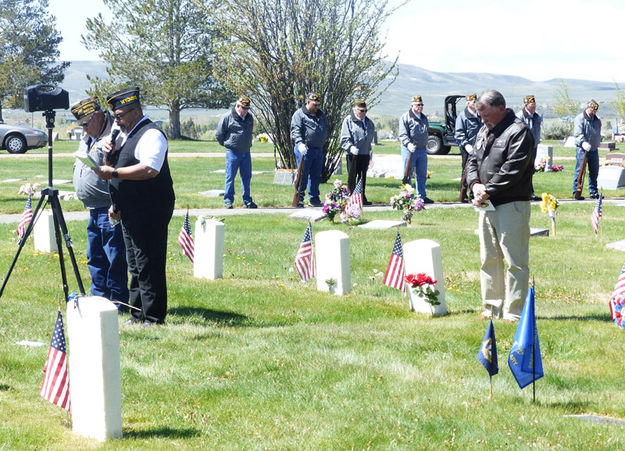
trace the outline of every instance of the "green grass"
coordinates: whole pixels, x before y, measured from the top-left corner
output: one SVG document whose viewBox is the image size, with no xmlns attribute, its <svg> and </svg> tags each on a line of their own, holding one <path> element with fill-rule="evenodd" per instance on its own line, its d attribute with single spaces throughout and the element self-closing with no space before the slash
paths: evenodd
<svg viewBox="0 0 625 451">
<path fill-rule="evenodd" d="M 536 306 L 545 377 L 537 382 L 537 403 L 531 403 L 531 387 L 520 391 L 505 363 L 516 327 L 496 321 L 500 374 L 493 378 L 494 398 L 488 401 L 488 376 L 475 357 L 488 324 L 480 321 L 479 254 L 476 213 L 470 208 L 432 208 L 415 214 L 412 226 L 401 230 L 403 242 L 427 237 L 441 244 L 449 316 L 434 319 L 412 313 L 400 293 L 381 284 L 396 232 L 370 231 L 322 222 L 314 224 L 314 231 L 338 229 L 349 233 L 353 291 L 344 297 L 317 292 L 313 281 L 301 285 L 291 264 L 306 225 L 281 214 L 225 217 L 224 278 L 214 281 L 197 280 L 175 240 L 184 218 L 174 217 L 170 226 L 168 276 L 169 310 L 166 326 L 147 330 L 120 324 L 124 439 L 102 444 L 73 435 L 62 410 L 46 402 L 38 395 L 47 348 L 25 348 L 14 344 L 24 339 L 49 343 L 61 290 L 58 257 L 34 252 L 28 242 L 0 301 L 0 449 L 409 449 L 526 449 L 530 448 L 619 449 L 625 446 L 622 427 L 564 418 L 568 414 L 588 413 L 625 418 L 622 358 L 623 332 L 610 322 L 607 301 L 623 261 L 623 253 L 605 249 L 605 243 L 622 239 L 623 208 L 606 202 L 600 237 L 594 239 L 589 222 L 591 203 L 568 203 L 559 208 L 557 237 L 531 238 L 530 268 L 537 287 Z M 223 175 L 209 172 L 223 166 L 223 159 L 171 159 L 179 207 L 219 206 L 218 201 L 200 197 L 196 192 L 223 184 Z M 458 160 L 432 159 L 431 197 L 450 200 L 457 196 L 452 178 L 457 176 Z M 262 205 L 287 205 L 291 188 L 272 186 L 270 176 L 258 175 L 253 178 L 253 193 Z M 83 280 L 87 285 L 85 221 L 68 222 Z M 549 193 L 568 192 L 573 163 L 565 163 L 564 174 L 537 174 L 537 181 Z M 15 252 L 14 224 L 0 225 L 0 270 L 4 275 Z M 0 165 L 0 180 L 20 169 L 37 175 L 46 165 L 12 159 Z M 371 192 L 375 201 L 384 202 L 397 191 L 397 180 L 374 180 Z M 549 219 L 533 205 L 531 227 L 549 227 Z M 365 219 L 399 219 L 398 212 L 365 212 Z M 272 160 L 254 160 L 255 169 L 271 168 Z M 71 162 L 58 159 L 59 172 L 71 170 Z M 23 198 L 1 204 L 23 208 Z M 70 290 L 77 289 L 70 270 Z M 9 191 L 0 191 L 2 201 Z"/>
</svg>

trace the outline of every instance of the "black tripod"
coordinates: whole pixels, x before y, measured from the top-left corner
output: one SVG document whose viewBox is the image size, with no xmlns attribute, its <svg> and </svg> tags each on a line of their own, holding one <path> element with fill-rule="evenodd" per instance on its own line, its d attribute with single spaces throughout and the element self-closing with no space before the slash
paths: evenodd
<svg viewBox="0 0 625 451">
<path fill-rule="evenodd" d="M 19 246 L 9 269 L 0 288 L 0 298 L 2 295 L 6 285 L 23 247 L 31 233 L 43 204 L 43 208 L 45 208 L 44 202 L 51 205 L 53 215 L 56 244 L 58 250 L 65 301 L 68 302 L 69 293 L 61 240 L 61 230 L 69 254 L 77 281 L 80 294 L 84 296 L 85 292 L 73 251 L 73 245 L 63 215 L 58 195 L 58 190 L 53 185 L 52 131 L 54 127 L 55 116 L 56 112 L 52 110 L 48 110 L 43 113 L 46 119 L 46 127 L 48 131 L 48 178 L 49 186 L 41 191 L 41 197 L 32 215 L 32 217 L 24 234 L 19 241 Z"/>
</svg>

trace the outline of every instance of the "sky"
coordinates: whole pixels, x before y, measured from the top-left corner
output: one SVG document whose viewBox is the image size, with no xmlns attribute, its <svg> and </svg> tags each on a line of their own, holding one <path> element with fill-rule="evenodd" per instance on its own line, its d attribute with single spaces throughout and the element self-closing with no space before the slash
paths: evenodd
<svg viewBox="0 0 625 451">
<path fill-rule="evenodd" d="M 516 1 L 458 0 L 409 0 L 387 20 L 386 43 L 386 55 L 390 58 L 399 57 L 399 62 L 438 72 L 474 72 L 515 75 L 535 81 L 541 81 L 557 78 L 570 78 L 612 82 L 625 80 L 625 55 L 620 23 L 625 15 L 625 2 L 621 0 L 520 0 Z M 86 34 L 85 21 L 101 12 L 108 18 L 108 11 L 101 0 L 88 0 L 77 6 L 75 0 L 49 0 L 49 10 L 57 18 L 57 28 L 64 38 L 59 47 L 62 60 L 98 60 L 98 55 L 82 47 L 80 36 Z M 404 0 L 390 0 L 393 6 Z"/>
</svg>

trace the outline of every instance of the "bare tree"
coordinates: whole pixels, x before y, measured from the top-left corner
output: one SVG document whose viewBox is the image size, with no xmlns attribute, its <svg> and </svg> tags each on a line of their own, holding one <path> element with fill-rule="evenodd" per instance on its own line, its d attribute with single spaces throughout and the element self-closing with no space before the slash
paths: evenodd
<svg viewBox="0 0 625 451">
<path fill-rule="evenodd" d="M 372 106 L 394 80 L 397 72 L 396 61 L 385 61 L 380 30 L 385 20 L 391 13 L 386 1 L 374 2 L 367 0 L 239 0 L 225 3 L 217 13 L 216 23 L 222 34 L 230 37 L 219 50 L 215 73 L 233 92 L 250 94 L 256 107 L 260 125 L 274 138 L 277 167 L 296 168 L 295 159 L 290 133 L 291 115 L 303 104 L 307 92 L 318 92 L 322 97 L 322 109 L 327 113 L 330 138 L 324 149 L 326 157 L 322 179 L 327 180 L 339 163 L 342 155 L 338 139 L 342 119 L 349 111 L 353 99 L 364 99 Z"/>
</svg>

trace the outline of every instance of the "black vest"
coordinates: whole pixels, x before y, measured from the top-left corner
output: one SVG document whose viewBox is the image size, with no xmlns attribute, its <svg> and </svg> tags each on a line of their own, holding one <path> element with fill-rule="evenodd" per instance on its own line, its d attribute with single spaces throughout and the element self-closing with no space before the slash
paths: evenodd
<svg viewBox="0 0 625 451">
<path fill-rule="evenodd" d="M 173 188 L 173 184 L 166 155 L 159 174 L 151 179 L 138 181 L 115 178 L 111 179 L 109 188 L 113 203 L 122 211 L 122 217 L 159 211 L 165 214 L 173 209 L 175 197 Z M 127 138 L 125 143 L 114 156 L 113 167 L 118 168 L 131 166 L 140 163 L 134 156 L 136 146 L 145 132 L 151 129 L 156 129 L 163 133 L 147 118 L 139 123 Z"/>
</svg>

